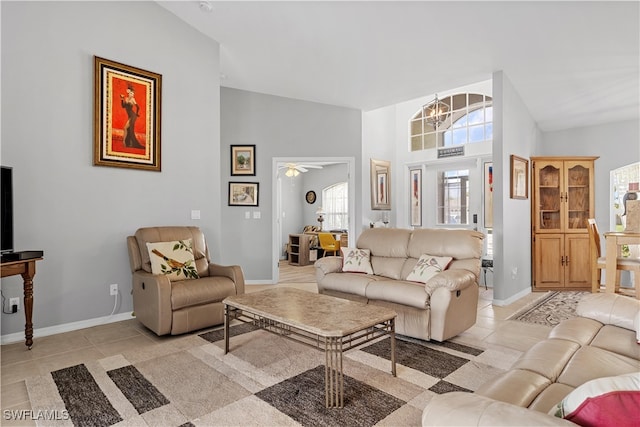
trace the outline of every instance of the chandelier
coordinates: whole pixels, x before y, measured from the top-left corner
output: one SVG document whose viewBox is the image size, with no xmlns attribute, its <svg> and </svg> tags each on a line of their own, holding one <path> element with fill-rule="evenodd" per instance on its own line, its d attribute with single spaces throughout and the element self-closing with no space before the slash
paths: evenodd
<svg viewBox="0 0 640 427">
<path fill-rule="evenodd" d="M 423 106 L 423 116 L 428 123 L 432 125 L 434 129 L 441 125 L 448 117 L 450 113 L 450 106 L 446 103 L 438 99 L 437 93 L 434 100 L 430 103 Z"/>
</svg>

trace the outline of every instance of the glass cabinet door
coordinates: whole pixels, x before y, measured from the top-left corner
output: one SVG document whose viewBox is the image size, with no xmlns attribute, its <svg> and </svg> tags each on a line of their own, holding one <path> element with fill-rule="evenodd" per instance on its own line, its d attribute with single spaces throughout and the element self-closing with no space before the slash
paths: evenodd
<svg viewBox="0 0 640 427">
<path fill-rule="evenodd" d="M 540 163 L 537 172 L 537 189 L 538 193 L 536 199 L 538 204 L 537 208 L 536 229 L 541 230 L 550 231 L 555 230 L 560 231 L 562 228 L 562 215 L 561 204 L 563 196 L 562 187 L 562 181 L 563 177 L 562 170 L 563 163 L 561 161 L 557 162 L 552 162 Z"/>
<path fill-rule="evenodd" d="M 576 162 L 566 162 L 566 176 L 565 180 L 567 186 L 566 193 L 564 197 L 567 204 L 567 222 L 566 226 L 568 230 L 574 230 L 587 229 L 587 224 L 590 213 L 590 178 L 591 170 L 582 163 Z"/>
</svg>

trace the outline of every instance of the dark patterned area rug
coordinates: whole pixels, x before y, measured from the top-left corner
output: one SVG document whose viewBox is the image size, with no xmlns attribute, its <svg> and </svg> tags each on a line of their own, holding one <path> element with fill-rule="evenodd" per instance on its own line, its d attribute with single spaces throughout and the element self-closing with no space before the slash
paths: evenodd
<svg viewBox="0 0 640 427">
<path fill-rule="evenodd" d="M 131 425 L 139 426 L 280 425 L 327 426 L 419 425 L 424 404 L 434 395 L 454 390 L 472 391 L 487 378 L 504 371 L 491 363 L 497 353 L 450 342 L 436 343 L 401 337 L 397 340 L 397 377 L 391 376 L 389 359 L 390 347 L 388 337 L 361 348 L 347 351 L 343 359 L 345 378 L 345 407 L 340 409 L 326 409 L 324 393 L 324 353 L 245 324 L 231 327 L 230 353 L 224 355 L 222 329 L 170 339 L 152 346 L 72 366 L 25 380 L 34 412 L 55 415 L 36 420 L 37 425 L 92 426 Z"/>
<path fill-rule="evenodd" d="M 562 292 L 550 292 L 526 307 L 510 316 L 507 320 L 514 320 L 527 323 L 531 323 L 549 326 L 554 326 L 558 324 L 562 321 L 576 316 L 575 310 L 580 299 L 590 292 L 574 291 L 564 291 Z"/>
</svg>

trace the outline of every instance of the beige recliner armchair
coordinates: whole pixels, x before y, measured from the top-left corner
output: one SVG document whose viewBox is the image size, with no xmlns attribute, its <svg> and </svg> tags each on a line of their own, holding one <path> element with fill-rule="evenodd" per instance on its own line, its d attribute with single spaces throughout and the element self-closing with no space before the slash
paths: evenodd
<svg viewBox="0 0 640 427">
<path fill-rule="evenodd" d="M 240 266 L 223 266 L 212 264 L 203 233 L 198 227 L 182 226 L 139 228 L 134 235 L 126 237 L 132 275 L 132 285 L 133 301 L 135 315 L 140 322 L 158 335 L 170 334 L 175 335 L 224 323 L 224 307 L 221 300 L 231 295 L 243 294 L 245 290 L 243 273 Z M 193 260 L 186 263 L 189 278 L 179 276 L 170 279 L 171 275 L 152 273 L 151 249 L 147 244 L 156 245 L 160 242 L 187 242 L 191 239 L 191 247 L 189 251 L 193 253 Z M 169 266 L 184 266 L 185 263 L 177 263 L 156 248 L 152 256 L 164 257 Z M 194 278 L 193 266 L 199 278 Z"/>
</svg>

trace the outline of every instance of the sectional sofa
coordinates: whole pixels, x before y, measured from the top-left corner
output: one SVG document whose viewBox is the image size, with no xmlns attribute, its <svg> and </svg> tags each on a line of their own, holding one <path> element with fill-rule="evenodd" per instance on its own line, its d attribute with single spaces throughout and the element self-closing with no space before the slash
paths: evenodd
<svg viewBox="0 0 640 427">
<path fill-rule="evenodd" d="M 422 426 L 534 426 L 550 425 L 615 426 L 620 427 L 637 425 L 640 421 L 640 301 L 622 295 L 599 293 L 586 295 L 579 303 L 576 312 L 579 316 L 564 321 L 552 329 L 546 339 L 534 345 L 507 371 L 483 384 L 475 393 L 455 392 L 434 396 L 423 411 Z"/>
</svg>

